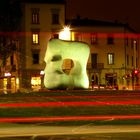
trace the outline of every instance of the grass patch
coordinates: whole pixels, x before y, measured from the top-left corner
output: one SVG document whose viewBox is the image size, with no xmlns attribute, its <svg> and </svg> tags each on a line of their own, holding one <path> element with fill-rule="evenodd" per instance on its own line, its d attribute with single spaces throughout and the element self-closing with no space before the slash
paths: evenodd
<svg viewBox="0 0 140 140">
<path fill-rule="evenodd" d="M 118 106 L 115 106 L 111 105 L 113 106 L 80 106 L 74 107 L 70 106 L 62 107 L 29 107 L 17 108 L 19 107 L 10 108 L 6 107 L 0 108 L 0 117 L 32 117 L 45 116 L 43 117 L 50 116 L 88 116 L 105 115 L 133 115 L 138 115 L 140 111 L 140 106 L 134 105 L 123 106 L 125 105 Z"/>
<path fill-rule="evenodd" d="M 11 108 L 5 107 L 0 107 L 0 117 L 45 117 L 66 116 L 92 116 L 113 115 L 139 115 L 140 113 L 140 105 L 107 105 L 105 106 L 76 106 L 46 107 L 15 107 Z M 71 97 L 76 95 L 79 96 L 83 95 L 81 96 L 106 95 L 103 93 L 100 94 L 96 92 L 88 92 L 90 91 L 81 92 L 77 91 L 73 92 L 64 91 L 62 92 L 50 92 L 40 93 L 36 92 L 32 93 L 21 93 L 11 94 L 3 95 L 5 94 L 0 95 L 0 103 L 15 103 L 22 102 L 26 103 L 33 102 L 39 102 L 60 101 L 99 101 L 99 99 L 82 98 L 74 98 L 68 99 L 64 98 L 60 100 L 54 98 L 52 97 L 59 96 L 71 96 Z M 55 125 L 84 125 L 88 124 L 101 125 L 106 125 L 111 124 L 109 125 L 126 124 L 140 124 L 140 120 L 105 120 L 103 121 L 68 121 L 48 122 L 44 122 L 44 124 Z M 114 95 L 114 93 L 110 92 L 108 96 L 110 95 Z M 109 99 L 102 99 L 110 101 L 110 97 Z M 116 96 L 116 94 L 120 95 L 119 93 L 115 93 Z M 47 95 L 48 96 L 50 97 L 48 99 Z M 131 100 L 131 96 L 130 99 L 128 100 Z"/>
</svg>

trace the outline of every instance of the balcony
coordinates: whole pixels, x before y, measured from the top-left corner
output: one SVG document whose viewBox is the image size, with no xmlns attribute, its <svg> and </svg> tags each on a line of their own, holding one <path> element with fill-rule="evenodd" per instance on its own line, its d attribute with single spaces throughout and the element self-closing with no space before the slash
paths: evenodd
<svg viewBox="0 0 140 140">
<path fill-rule="evenodd" d="M 97 63 L 97 69 L 103 69 L 104 67 L 104 63 Z"/>
</svg>

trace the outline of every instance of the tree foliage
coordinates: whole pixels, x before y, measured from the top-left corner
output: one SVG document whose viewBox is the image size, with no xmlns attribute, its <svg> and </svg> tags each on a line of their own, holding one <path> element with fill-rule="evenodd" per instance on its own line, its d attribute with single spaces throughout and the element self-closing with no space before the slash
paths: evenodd
<svg viewBox="0 0 140 140">
<path fill-rule="evenodd" d="M 2 0 L 0 6 L 0 59 L 2 60 L 3 64 L 5 63 L 7 58 L 13 53 L 15 49 L 15 45 L 13 41 L 13 37 L 15 37 L 19 29 L 20 25 L 20 20 L 22 15 L 21 12 L 20 1 L 18 0 Z"/>
<path fill-rule="evenodd" d="M 21 12 L 20 1 L 18 0 L 3 0 L 2 2 L 1 0 L 0 9 L 0 31 L 9 32 L 16 31 L 18 28 L 19 22 L 20 24 Z"/>
</svg>

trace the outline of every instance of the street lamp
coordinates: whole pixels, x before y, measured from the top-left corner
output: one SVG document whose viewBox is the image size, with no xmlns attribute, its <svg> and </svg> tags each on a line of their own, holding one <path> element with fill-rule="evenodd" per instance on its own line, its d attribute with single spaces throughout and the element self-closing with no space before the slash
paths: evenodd
<svg viewBox="0 0 140 140">
<path fill-rule="evenodd" d="M 5 73 L 4 74 L 5 77 L 10 77 L 11 75 L 11 73 L 9 72 L 7 72 Z"/>
<path fill-rule="evenodd" d="M 40 72 L 41 77 L 43 74 L 44 76 L 44 71 L 42 69 Z"/>
<path fill-rule="evenodd" d="M 132 86 L 134 90 L 135 88 L 135 84 L 137 84 L 138 77 L 139 71 L 138 69 L 133 69 L 132 72 Z"/>
<path fill-rule="evenodd" d="M 71 37 L 70 28 L 68 26 L 64 27 L 64 28 L 59 34 L 59 39 L 66 40 L 71 40 Z"/>
<path fill-rule="evenodd" d="M 138 74 L 138 70 L 136 70 L 138 69 L 134 70 L 134 74 L 137 75 Z"/>
</svg>

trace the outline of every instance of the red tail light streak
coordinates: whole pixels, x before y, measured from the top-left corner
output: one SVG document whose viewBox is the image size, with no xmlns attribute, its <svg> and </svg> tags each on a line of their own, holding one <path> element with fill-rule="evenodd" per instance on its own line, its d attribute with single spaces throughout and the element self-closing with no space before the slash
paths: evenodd
<svg viewBox="0 0 140 140">
<path fill-rule="evenodd" d="M 83 101 L 79 102 L 80 101 L 76 102 L 39 102 L 23 103 L 0 103 L 0 107 L 53 107 L 68 106 L 88 106 L 101 105 L 99 106 L 104 105 L 140 105 L 140 100 L 134 100 L 132 101 L 94 101 L 96 102 L 89 101 L 81 102 Z"/>
<path fill-rule="evenodd" d="M 52 121 L 82 121 L 80 120 L 86 121 L 90 120 L 90 121 L 94 120 L 92 121 L 99 120 L 105 120 L 103 121 L 110 120 L 121 120 L 136 119 L 140 119 L 140 115 L 115 115 L 111 116 L 107 115 L 108 116 L 65 116 L 59 117 L 61 116 L 55 117 L 22 117 L 6 118 L 0 118 L 0 122 L 14 122 L 12 123 L 17 122 L 37 122 Z"/>
</svg>

